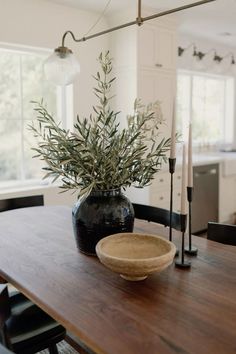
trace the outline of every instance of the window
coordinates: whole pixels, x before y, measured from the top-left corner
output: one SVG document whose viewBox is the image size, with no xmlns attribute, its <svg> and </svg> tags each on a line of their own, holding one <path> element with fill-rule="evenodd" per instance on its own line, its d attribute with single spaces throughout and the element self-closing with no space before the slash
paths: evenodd
<svg viewBox="0 0 236 354">
<path fill-rule="evenodd" d="M 207 74 L 184 71 L 178 71 L 177 90 L 177 118 L 179 129 L 183 135 L 183 139 L 187 141 L 187 128 L 189 124 L 189 121 L 192 121 L 193 131 L 193 141 L 194 145 L 205 145 L 207 146 L 219 144 L 232 144 L 233 140 L 233 131 L 234 89 L 234 79 L 229 77 L 224 76 Z"/>
<path fill-rule="evenodd" d="M 36 142 L 31 131 L 27 128 L 35 116 L 33 110 L 32 100 L 40 100 L 44 97 L 48 108 L 52 113 L 56 114 L 58 109 L 58 100 L 60 96 L 55 86 L 45 81 L 43 76 L 42 63 L 49 53 L 26 52 L 0 48 L 0 186 L 5 182 L 23 181 L 41 178 L 43 174 L 41 168 L 41 164 L 38 159 L 33 159 L 34 152 L 30 148 L 36 146 Z"/>
</svg>

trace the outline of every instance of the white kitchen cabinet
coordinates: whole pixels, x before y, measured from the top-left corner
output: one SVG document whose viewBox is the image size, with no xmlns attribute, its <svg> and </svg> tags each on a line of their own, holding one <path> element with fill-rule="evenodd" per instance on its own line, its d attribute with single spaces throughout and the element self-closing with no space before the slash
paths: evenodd
<svg viewBox="0 0 236 354">
<path fill-rule="evenodd" d="M 176 26 L 174 21 L 160 19 L 151 24 L 145 23 L 140 27 L 136 26 L 115 32 L 111 37 L 111 52 L 114 59 L 115 77 L 116 75 L 115 97 L 113 109 L 116 111 L 121 111 L 120 118 L 122 128 L 126 123 L 126 115 L 132 113 L 134 99 L 137 98 L 141 99 L 142 103 L 146 104 L 160 100 L 164 121 L 160 127 L 161 137 L 170 138 L 173 105 L 176 89 L 176 59 L 177 55 L 176 32 Z M 145 189 L 145 196 L 142 190 L 129 190 L 129 195 L 132 201 L 140 203 L 153 205 L 169 208 L 169 184 L 163 189 L 158 188 L 158 179 L 160 174 L 158 173 L 151 186 Z M 175 210 L 179 207 L 180 194 L 177 192 L 174 199 Z M 113 17 L 111 25 L 117 25 L 117 18 Z M 168 171 L 165 178 L 169 177 Z M 119 22 L 121 18 L 119 14 Z"/>
<path fill-rule="evenodd" d="M 114 66 L 116 79 L 115 86 L 114 109 L 122 112 L 121 116 L 121 120 L 125 120 L 126 115 L 132 113 L 134 99 L 139 98 L 146 104 L 157 100 L 161 101 L 163 115 L 168 127 L 170 136 L 170 124 L 172 116 L 173 101 L 176 93 L 176 62 L 177 52 L 176 29 L 175 23 L 169 20 L 159 20 L 152 25 L 145 23 L 140 27 L 131 27 L 124 30 L 113 33 L 111 37 L 111 54 L 114 59 Z M 112 24 L 116 24 L 115 19 Z"/>
<path fill-rule="evenodd" d="M 147 104 L 151 102 L 160 101 L 161 105 L 162 112 L 164 120 L 162 125 L 160 126 L 160 130 L 164 137 L 170 137 L 172 117 L 173 104 L 173 100 L 175 93 L 175 87 L 176 87 L 174 74 L 171 72 L 159 70 L 158 72 L 154 72 L 151 70 L 144 69 L 146 70 L 140 69 L 138 77 L 138 97 L 141 97 L 143 103 Z"/>
<path fill-rule="evenodd" d="M 165 136 L 170 136 L 173 106 L 173 102 L 176 92 L 176 59 L 177 55 L 176 42 L 176 32 L 173 24 L 162 22 L 162 26 L 157 23 L 156 25 L 145 24 L 138 29 L 137 43 L 138 47 L 137 74 L 137 96 L 146 104 L 157 100 L 161 102 L 162 111 L 165 122 L 162 129 Z"/>
<path fill-rule="evenodd" d="M 139 29 L 138 36 L 138 54 L 139 64 L 141 68 L 150 69 L 172 70 L 175 71 L 176 67 L 176 32 L 172 28 L 167 25 L 167 27 L 156 25 L 145 24 Z"/>
<path fill-rule="evenodd" d="M 169 209 L 170 205 L 170 173 L 167 171 L 163 172 L 159 172 L 154 180 L 150 189 L 150 205 L 167 209 Z M 181 182 L 182 178 L 181 173 L 181 169 L 176 169 L 176 170 L 173 176 L 173 210 L 180 213 L 181 195 Z"/>
</svg>

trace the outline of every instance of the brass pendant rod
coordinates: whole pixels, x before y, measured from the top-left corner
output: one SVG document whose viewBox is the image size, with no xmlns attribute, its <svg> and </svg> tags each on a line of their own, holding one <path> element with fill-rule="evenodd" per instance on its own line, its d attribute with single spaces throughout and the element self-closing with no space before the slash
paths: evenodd
<svg viewBox="0 0 236 354">
<path fill-rule="evenodd" d="M 63 36 L 62 41 L 62 47 L 64 47 L 65 38 L 67 34 L 71 34 L 72 37 L 75 42 L 81 42 L 100 36 L 120 29 L 131 26 L 136 24 L 140 26 L 143 22 L 150 20 L 170 14 L 184 10 L 201 5 L 212 2 L 217 0 L 205 0 L 199 1 L 179 7 L 161 12 L 156 14 L 152 15 L 142 18 L 141 15 L 141 0 L 138 0 L 138 16 L 136 20 L 117 26 L 88 36 L 83 37 L 79 39 L 76 39 L 72 31 L 66 31 Z"/>
<path fill-rule="evenodd" d="M 72 37 L 75 42 L 81 42 L 100 36 L 114 31 L 133 25 L 138 24 L 136 19 L 133 21 L 129 22 L 112 28 L 96 33 L 95 34 L 80 38 L 81 39 L 75 39 L 73 35 Z M 64 35 L 63 38 L 68 32 L 72 32 L 71 31 L 67 31 Z"/>
<path fill-rule="evenodd" d="M 136 20 L 138 25 L 141 26 L 143 22 L 141 14 L 141 0 L 138 0 L 138 16 Z"/>
<path fill-rule="evenodd" d="M 194 7 L 208 3 L 215 1 L 217 0 L 203 0 L 190 4 L 181 6 L 181 7 L 176 8 L 168 10 L 152 15 L 146 17 L 142 19 L 143 22 L 147 21 L 163 16 L 177 12 Z"/>
</svg>

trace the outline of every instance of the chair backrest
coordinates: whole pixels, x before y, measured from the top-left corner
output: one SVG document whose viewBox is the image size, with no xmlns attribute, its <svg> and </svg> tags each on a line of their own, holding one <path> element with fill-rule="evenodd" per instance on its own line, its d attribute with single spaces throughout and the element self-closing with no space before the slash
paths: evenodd
<svg viewBox="0 0 236 354">
<path fill-rule="evenodd" d="M 7 346 L 8 342 L 8 339 L 5 330 L 5 324 L 7 320 L 10 316 L 11 314 L 11 310 L 9 297 L 7 285 L 5 284 L 0 284 L 0 335 L 1 343 L 6 346 Z"/>
<path fill-rule="evenodd" d="M 212 222 L 208 222 L 207 238 L 214 241 L 225 244 L 232 245 L 236 246 L 236 225 L 224 224 Z"/>
<path fill-rule="evenodd" d="M 149 221 L 164 225 L 165 226 L 170 226 L 170 211 L 162 208 L 145 205 L 134 203 L 132 203 L 134 208 L 135 218 Z M 177 230 L 181 231 L 181 219 L 180 214 L 173 212 L 172 215 L 172 227 Z"/>
<path fill-rule="evenodd" d="M 23 294 L 16 292 L 10 295 L 8 294 L 7 284 L 0 284 L 0 342 L 9 349 L 13 350 L 14 353 L 24 353 L 32 354 L 48 348 L 50 353 L 58 354 L 56 346 L 57 343 L 65 339 L 65 329 L 23 295 Z"/>
<path fill-rule="evenodd" d="M 1 199 L 0 202 L 0 212 L 14 209 L 23 208 L 27 207 L 40 206 L 44 205 L 44 199 L 43 195 L 33 195 L 35 196 L 15 197 L 17 198 Z"/>
</svg>

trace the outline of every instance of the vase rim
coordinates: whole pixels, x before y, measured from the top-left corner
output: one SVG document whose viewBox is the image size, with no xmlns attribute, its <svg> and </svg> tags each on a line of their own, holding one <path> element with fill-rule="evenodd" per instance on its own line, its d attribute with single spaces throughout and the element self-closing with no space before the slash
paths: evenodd
<svg viewBox="0 0 236 354">
<path fill-rule="evenodd" d="M 115 189 L 102 190 L 94 189 L 90 192 L 90 196 L 113 196 L 120 195 L 121 193 L 121 188 L 113 188 Z"/>
</svg>

